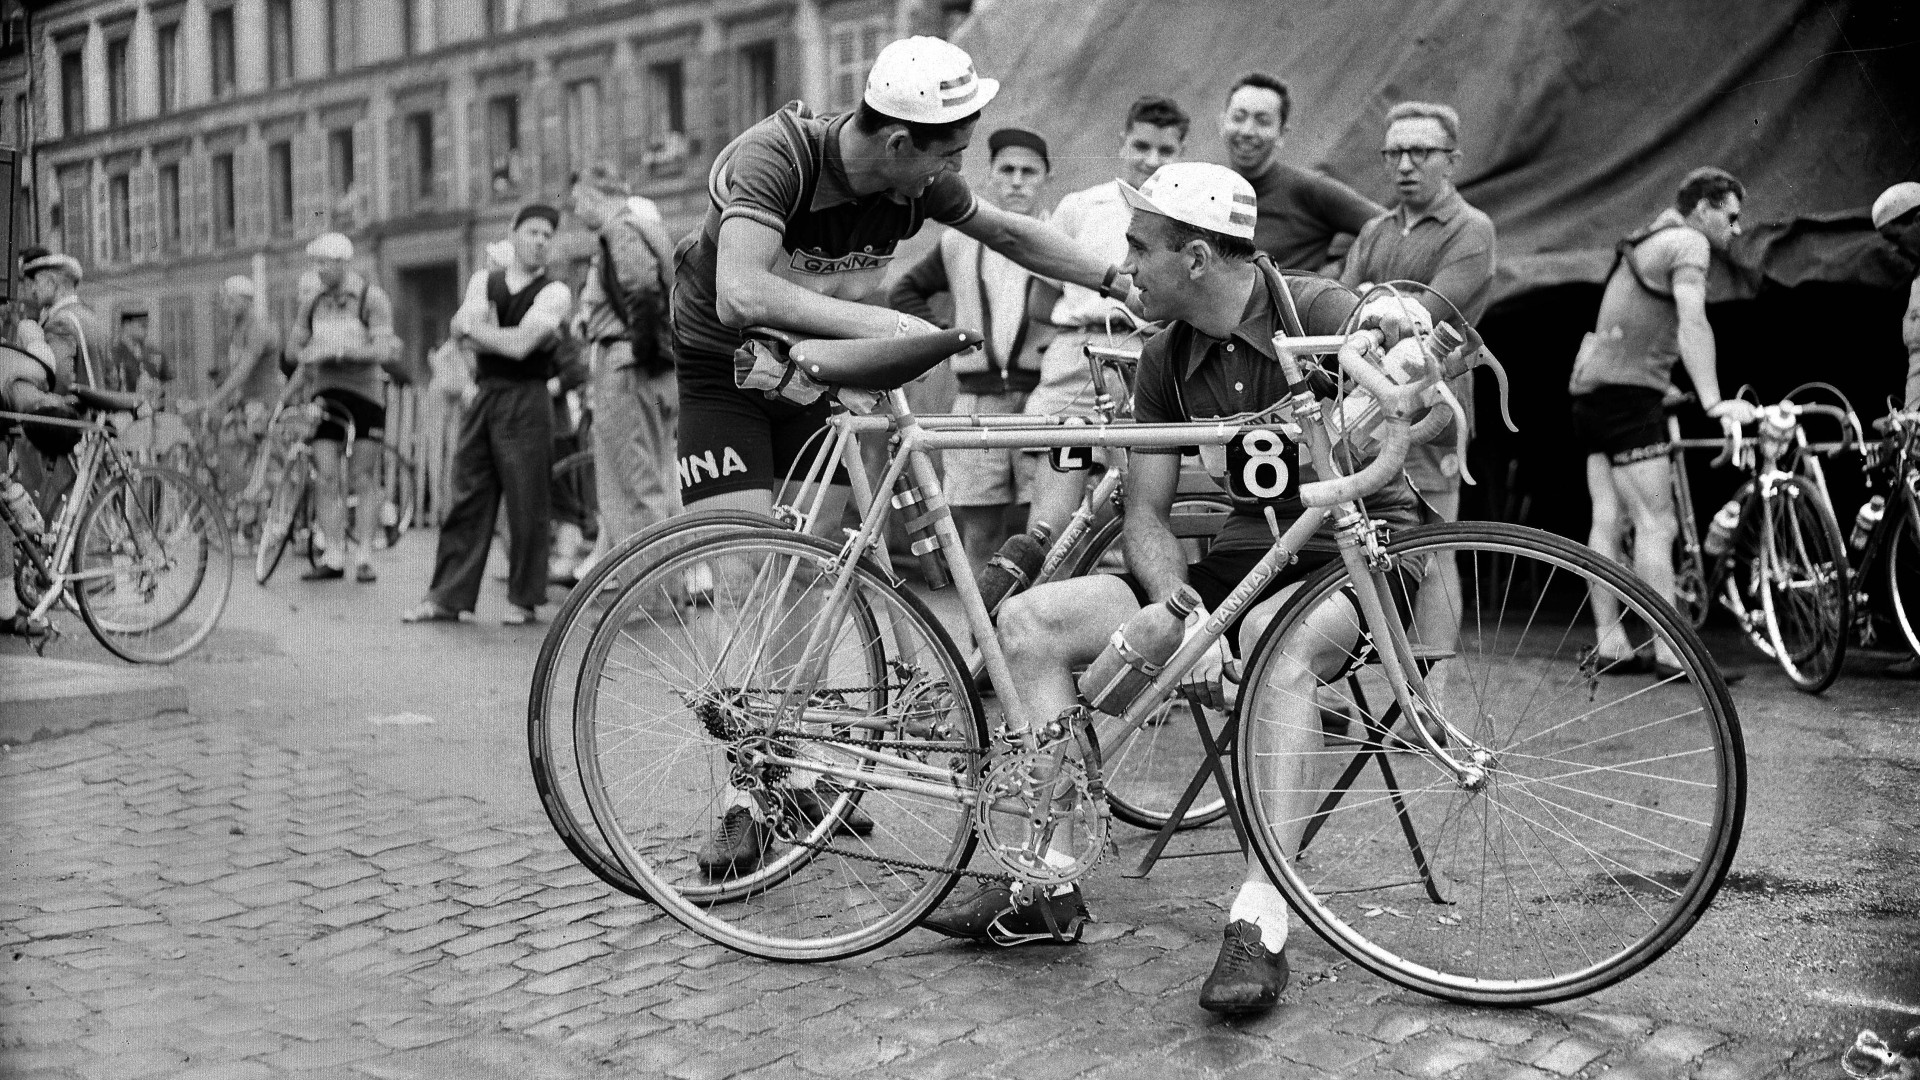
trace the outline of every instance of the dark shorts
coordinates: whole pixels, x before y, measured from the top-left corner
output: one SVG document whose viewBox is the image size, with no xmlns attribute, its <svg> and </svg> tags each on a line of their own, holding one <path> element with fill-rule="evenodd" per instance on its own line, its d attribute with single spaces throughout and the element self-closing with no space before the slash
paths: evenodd
<svg viewBox="0 0 1920 1080">
<path fill-rule="evenodd" d="M 683 503 L 689 504 L 729 492 L 757 489 L 774 492 L 791 472 L 797 481 L 804 477 L 807 465 L 799 459 L 817 449 L 821 440 L 813 440 L 829 416 L 830 402 L 826 395 L 806 407 L 768 398 L 758 391 L 743 391 L 734 385 L 732 358 L 700 353 L 682 353 L 679 370 L 678 466 Z M 848 483 L 844 469 L 836 471 L 835 483 Z"/>
<path fill-rule="evenodd" d="M 1266 549 L 1245 549 L 1209 553 L 1187 568 L 1187 581 L 1201 597 L 1203 605 L 1210 612 L 1217 611 L 1250 570 L 1266 554 Z M 1226 628 L 1225 636 L 1236 657 L 1240 651 L 1235 636 L 1241 622 L 1252 608 L 1290 585 L 1304 580 L 1325 566 L 1341 561 L 1338 551 L 1302 550 L 1294 562 L 1286 566 L 1256 594 L 1253 599 Z M 1410 620 L 1418 584 L 1402 573 L 1388 577 L 1395 604 L 1403 621 Z M 1140 584 L 1130 574 L 1120 575 L 1143 607 L 1151 601 Z"/>
<path fill-rule="evenodd" d="M 1576 446 L 1584 454 L 1604 454 L 1614 466 L 1624 466 L 1665 455 L 1669 446 L 1669 432 L 1663 406 L 1664 392 L 1640 386 L 1610 385 L 1571 397 L 1572 431 Z"/>
<path fill-rule="evenodd" d="M 327 409 L 311 440 L 346 442 L 346 430 L 337 417 L 341 410 L 352 418 L 356 438 L 365 438 L 383 432 L 386 415 L 384 405 L 351 391 L 336 388 L 319 391 L 315 396 L 316 401 L 322 400 L 333 403 L 335 407 Z"/>
</svg>

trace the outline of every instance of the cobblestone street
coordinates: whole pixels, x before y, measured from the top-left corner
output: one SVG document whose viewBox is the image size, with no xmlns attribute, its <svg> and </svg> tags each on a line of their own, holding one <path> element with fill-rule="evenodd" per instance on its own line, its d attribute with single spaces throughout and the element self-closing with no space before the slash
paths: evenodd
<svg viewBox="0 0 1920 1080">
<path fill-rule="evenodd" d="M 1354 968 L 1297 923 L 1290 948 L 1295 975 L 1278 1010 L 1254 1022 L 1222 1024 L 1194 1002 L 1214 955 L 1239 864 L 1227 856 L 1164 862 L 1145 880 L 1124 878 L 1146 835 L 1123 827 L 1121 855 L 1102 864 L 1086 887 L 1098 920 L 1079 947 L 976 948 L 918 931 L 867 957 L 823 965 L 783 965 L 740 957 L 687 932 L 648 904 L 611 891 L 572 860 L 532 800 L 514 715 L 524 698 L 524 664 L 464 693 L 495 701 L 482 751 L 451 749 L 431 726 L 353 732 L 370 703 L 403 697 L 394 684 L 347 687 L 339 702 L 302 683 L 342 661 L 322 649 L 293 664 L 272 650 L 231 647 L 283 617 L 270 593 L 238 592 L 228 650 L 177 670 L 194 691 L 194 710 L 13 746 L 0 761 L 0 796 L 6 808 L 0 1075 L 34 1080 L 275 1077 L 474 1078 L 821 1076 L 975 1077 L 1394 1076 L 1438 1078 L 1841 1076 L 1836 1057 L 1862 1026 L 1892 1034 L 1916 1022 L 1911 963 L 1884 951 L 1913 936 L 1912 803 L 1891 802 L 1913 750 L 1887 771 L 1848 765 L 1860 805 L 1842 809 L 1777 751 L 1757 750 L 1747 840 L 1728 886 L 1697 929 L 1653 968 L 1598 996 L 1535 1011 L 1459 1008 L 1394 988 Z M 1860 750 L 1835 745 L 1833 759 L 1886 751 L 1913 722 L 1860 719 L 1886 710 L 1838 690 L 1814 708 L 1851 721 Z M 1808 707 L 1774 676 L 1755 676 L 1741 706 L 1751 732 Z M 328 648 L 376 653 L 404 631 L 373 609 Z M 531 644 L 496 628 L 460 627 L 479 658 Z M 264 719 L 255 694 L 287 672 L 275 709 L 323 720 Z M 1850 884 L 1862 874 L 1890 884 L 1874 922 L 1875 894 Z M 411 691 L 448 698 L 443 717 L 465 708 L 446 686 Z M 1179 843 L 1219 846 L 1223 825 Z M 1769 823 L 1801 822 L 1798 836 Z"/>
</svg>

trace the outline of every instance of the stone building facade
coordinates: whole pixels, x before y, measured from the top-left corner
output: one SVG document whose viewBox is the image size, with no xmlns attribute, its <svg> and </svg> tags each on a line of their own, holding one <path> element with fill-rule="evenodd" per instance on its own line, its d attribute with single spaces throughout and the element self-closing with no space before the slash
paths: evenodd
<svg viewBox="0 0 1920 1080">
<path fill-rule="evenodd" d="M 0 25 L 15 26 L 26 47 L 0 59 L 0 139 L 28 147 L 34 220 L 21 236 L 77 255 L 87 268 L 89 297 L 107 310 L 149 309 L 155 340 L 178 360 L 176 394 L 199 396 L 225 357 L 225 320 L 218 315 L 218 285 L 233 273 L 253 275 L 275 317 L 288 322 L 308 239 L 333 228 L 354 237 L 359 261 L 395 298 L 397 330 L 416 359 L 441 340 L 465 279 L 523 202 L 564 200 L 569 174 L 590 160 L 614 160 L 663 210 L 676 236 L 698 223 L 711 156 L 741 129 L 795 96 L 826 112 L 856 103 L 872 56 L 902 33 L 949 33 L 968 8 L 964 0 L 59 0 L 0 8 Z M 563 227 L 554 268 L 580 279 L 591 237 Z"/>
</svg>

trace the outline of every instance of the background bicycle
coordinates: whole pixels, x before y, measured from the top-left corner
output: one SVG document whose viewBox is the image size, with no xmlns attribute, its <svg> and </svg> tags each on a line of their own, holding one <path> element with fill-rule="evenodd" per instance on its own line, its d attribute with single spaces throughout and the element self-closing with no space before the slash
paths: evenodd
<svg viewBox="0 0 1920 1080">
<path fill-rule="evenodd" d="M 327 543 L 369 544 L 376 551 L 395 546 L 413 524 L 417 507 L 413 467 L 407 457 L 376 436 L 358 434 L 350 415 L 330 401 L 320 398 L 301 407 L 277 409 L 269 423 L 269 440 L 284 448 L 284 457 L 267 501 L 255 558 L 255 581 L 266 585 L 289 547 L 299 548 L 312 566 L 317 566 Z M 309 440 L 324 416 L 331 419 L 346 431 L 344 461 L 350 463 L 355 455 L 376 455 L 380 458 L 373 491 L 353 491 L 347 501 L 347 536 L 329 541 L 318 528 L 315 503 L 316 472 Z M 280 457 L 263 452 L 256 465 L 256 478 L 262 477 L 268 464 Z M 342 471 L 354 475 L 349 464 Z"/>
</svg>

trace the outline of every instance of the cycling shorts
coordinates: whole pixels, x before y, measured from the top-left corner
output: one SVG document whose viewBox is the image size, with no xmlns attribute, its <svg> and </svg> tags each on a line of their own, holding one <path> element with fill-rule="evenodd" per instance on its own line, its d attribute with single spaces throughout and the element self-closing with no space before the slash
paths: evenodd
<svg viewBox="0 0 1920 1080">
<path fill-rule="evenodd" d="M 1669 433 L 1663 406 L 1664 392 L 1645 387 L 1614 384 L 1601 386 L 1571 398 L 1572 431 L 1576 446 L 1585 454 L 1604 454 L 1613 466 L 1624 466 L 1666 455 L 1669 447 Z"/>
<path fill-rule="evenodd" d="M 804 406 L 767 398 L 760 391 L 741 390 L 734 385 L 732 356 L 682 351 L 678 374 L 680 410 L 677 435 L 679 476 L 683 503 L 688 504 L 735 491 L 756 489 L 774 492 L 791 472 L 796 480 L 803 478 L 808 464 L 801 458 L 817 449 L 825 437 L 815 441 L 830 412 L 830 394 Z M 849 483 L 843 468 L 837 468 L 833 483 Z"/>
<path fill-rule="evenodd" d="M 383 433 L 386 413 L 383 405 L 352 391 L 331 387 L 315 394 L 314 400 L 332 402 L 334 407 L 325 410 L 311 441 L 323 441 L 346 442 L 346 430 L 338 418 L 338 412 L 343 411 L 352 418 L 356 438 L 365 438 Z"/>
<path fill-rule="evenodd" d="M 1238 549 L 1210 552 L 1187 568 L 1187 582 L 1199 595 L 1207 612 L 1217 611 L 1250 570 L 1266 553 L 1266 549 Z M 1304 580 L 1327 565 L 1341 561 L 1338 551 L 1308 549 L 1300 551 L 1295 561 L 1283 567 L 1225 629 L 1225 639 L 1236 656 L 1240 655 L 1239 643 L 1236 639 L 1239 624 L 1254 607 L 1291 585 Z M 1408 564 L 1402 563 L 1399 570 L 1388 577 L 1395 605 L 1403 622 L 1410 622 L 1419 582 L 1413 579 Z M 1130 573 L 1120 576 L 1143 607 L 1152 602 L 1141 585 Z M 1351 585 L 1342 590 L 1353 600 Z"/>
</svg>

